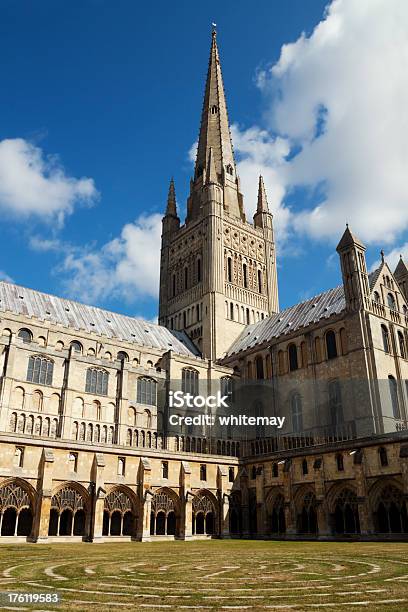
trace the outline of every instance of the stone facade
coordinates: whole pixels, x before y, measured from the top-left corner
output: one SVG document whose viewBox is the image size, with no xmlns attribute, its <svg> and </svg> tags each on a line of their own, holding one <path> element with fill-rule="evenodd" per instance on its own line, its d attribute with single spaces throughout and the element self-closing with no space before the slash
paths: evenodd
<svg viewBox="0 0 408 612">
<path fill-rule="evenodd" d="M 347 227 L 338 247 L 343 284 L 283 311 L 279 311 L 273 223 L 262 178 L 259 182 L 257 210 L 252 224 L 247 221 L 232 147 L 216 37 L 213 32 L 196 162 L 184 226 L 178 218 L 174 182 L 170 185 L 162 237 L 159 324 L 155 325 L 1 281 L 0 286 L 0 538 L 28 541 L 130 539 L 229 537 L 363 537 L 407 537 L 407 525 L 408 297 L 408 270 L 402 259 L 393 273 L 383 258 L 378 270 L 368 275 L 364 246 Z M 247 408 L 286 417 L 280 434 L 260 431 L 237 437 L 235 431 L 168 427 L 168 391 L 180 389 L 209 394 L 221 388 L 237 390 L 239 385 L 254 388 Z"/>
</svg>

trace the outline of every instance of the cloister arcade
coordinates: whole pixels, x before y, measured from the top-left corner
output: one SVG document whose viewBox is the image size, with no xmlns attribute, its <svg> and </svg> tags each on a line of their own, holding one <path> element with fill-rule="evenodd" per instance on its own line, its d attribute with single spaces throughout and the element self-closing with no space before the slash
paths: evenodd
<svg viewBox="0 0 408 612">
<path fill-rule="evenodd" d="M 175 490 L 165 487 L 150 491 L 148 505 L 147 500 L 141 501 L 134 491 L 123 485 L 108 486 L 101 508 L 101 537 L 107 538 L 111 537 L 141 539 L 142 516 L 147 510 L 150 514 L 150 537 L 183 538 L 188 531 L 194 537 L 200 536 L 273 537 L 283 538 L 298 535 L 313 537 L 359 537 L 365 533 L 386 536 L 408 533 L 407 501 L 400 482 L 396 479 L 378 479 L 369 490 L 366 499 L 359 498 L 353 484 L 335 483 L 329 489 L 324 499 L 318 498 L 312 484 L 301 486 L 295 491 L 292 500 L 286 500 L 284 488 L 279 485 L 270 489 L 265 497 L 264 512 L 264 527 L 261 520 L 250 520 L 257 512 L 259 507 L 250 488 L 246 496 L 247 502 L 245 506 L 242 490 L 233 490 L 229 497 L 227 512 L 224 516 L 226 523 L 222 526 L 220 502 L 212 492 L 206 489 L 196 490 L 189 499 L 191 503 L 191 514 L 186 511 L 186 499 L 180 497 Z M 93 539 L 92 515 L 95 511 L 95 505 L 90 492 L 77 483 L 69 482 L 60 485 L 52 491 L 49 507 L 48 524 L 48 537 Z M 41 505 L 39 495 L 28 482 L 19 478 L 9 478 L 0 483 L 0 535 L 11 537 L 25 537 L 30 541 L 36 539 L 35 527 Z"/>
</svg>

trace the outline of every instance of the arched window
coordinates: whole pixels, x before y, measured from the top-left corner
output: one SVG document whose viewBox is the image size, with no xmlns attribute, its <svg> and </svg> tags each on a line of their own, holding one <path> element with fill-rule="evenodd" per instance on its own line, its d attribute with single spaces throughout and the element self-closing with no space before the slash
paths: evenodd
<svg viewBox="0 0 408 612">
<path fill-rule="evenodd" d="M 302 401 L 299 393 L 292 394 L 291 403 L 292 427 L 294 433 L 298 433 L 302 432 L 303 428 L 302 402 Z"/>
<path fill-rule="evenodd" d="M 87 393 L 91 393 L 99 395 L 108 395 L 108 383 L 109 375 L 107 371 L 102 369 L 96 368 L 88 368 L 86 376 L 86 386 L 85 390 Z"/>
<path fill-rule="evenodd" d="M 128 362 L 129 360 L 129 356 L 126 352 L 122 351 L 118 351 L 116 359 L 121 362 Z"/>
<path fill-rule="evenodd" d="M 380 465 L 383 467 L 388 466 L 388 459 L 387 452 L 386 448 L 382 447 L 381 446 L 378 450 Z"/>
<path fill-rule="evenodd" d="M 272 476 L 276 478 L 277 477 L 279 476 L 279 467 L 277 462 L 276 462 L 272 464 Z"/>
<path fill-rule="evenodd" d="M 388 293 L 387 296 L 387 303 L 389 308 L 393 310 L 396 310 L 396 303 L 394 295 L 390 293 Z"/>
<path fill-rule="evenodd" d="M 233 320 L 234 320 L 234 305 L 231 301 L 230 306 L 230 319 Z"/>
<path fill-rule="evenodd" d="M 317 532 L 317 523 L 316 502 L 316 498 L 315 494 L 310 490 L 305 496 L 303 500 L 301 511 L 297 516 L 298 530 L 299 533 L 314 534 Z"/>
<path fill-rule="evenodd" d="M 248 278 L 247 269 L 247 265 L 245 262 L 243 265 L 243 284 L 244 288 L 247 288 L 248 286 Z"/>
<path fill-rule="evenodd" d="M 73 488 L 69 486 L 65 486 L 54 495 L 51 500 L 51 508 L 49 524 L 49 535 L 57 536 L 83 536 L 85 533 L 86 517 L 86 508 L 83 497 Z"/>
<path fill-rule="evenodd" d="M 295 344 L 290 344 L 288 348 L 289 361 L 289 365 L 290 371 L 294 371 L 298 369 L 298 363 L 297 348 Z"/>
<path fill-rule="evenodd" d="M 343 455 L 340 453 L 339 452 L 336 456 L 336 460 L 337 470 L 340 471 L 344 471 L 344 462 Z"/>
<path fill-rule="evenodd" d="M 376 303 L 380 303 L 381 299 L 380 301 L 380 296 L 378 292 L 376 291 L 375 291 L 373 296 Z"/>
<path fill-rule="evenodd" d="M 330 419 L 333 429 L 336 430 L 338 426 L 343 423 L 343 409 L 342 404 L 341 389 L 340 384 L 338 380 L 330 381 L 328 385 L 329 405 Z"/>
<path fill-rule="evenodd" d="M 41 412 L 43 409 L 43 393 L 39 390 L 35 390 L 32 396 L 32 409 L 36 411 Z"/>
<path fill-rule="evenodd" d="M 334 511 L 333 520 L 335 533 L 360 533 L 360 528 L 358 506 L 358 500 L 355 492 L 346 488 L 339 495 L 336 501 Z"/>
<path fill-rule="evenodd" d="M 78 341 L 72 341 L 70 345 L 72 351 L 78 354 L 82 354 L 83 350 L 82 344 Z"/>
<path fill-rule="evenodd" d="M 184 269 L 184 289 L 187 290 L 188 288 L 188 269 L 187 265 Z"/>
<path fill-rule="evenodd" d="M 389 382 L 389 386 L 393 416 L 396 420 L 401 418 L 398 395 L 397 384 L 396 379 L 390 374 L 388 377 Z"/>
<path fill-rule="evenodd" d="M 140 377 L 137 381 L 137 402 L 140 404 L 150 405 L 155 406 L 157 403 L 157 382 L 153 379 L 145 377 Z"/>
<path fill-rule="evenodd" d="M 249 308 L 246 308 L 246 322 L 248 326 L 250 323 L 250 313 Z"/>
<path fill-rule="evenodd" d="M 217 114 L 218 110 L 217 106 L 215 105 L 214 104 L 211 108 L 211 114 L 213 115 Z"/>
<path fill-rule="evenodd" d="M 406 505 L 403 492 L 391 484 L 387 484 L 383 489 L 377 500 L 377 506 L 374 513 L 376 531 L 380 533 L 408 533 L 408 519 Z"/>
<path fill-rule="evenodd" d="M 389 333 L 388 329 L 385 325 L 381 325 L 383 348 L 386 353 L 390 353 Z"/>
<path fill-rule="evenodd" d="M 172 297 L 175 297 L 176 295 L 176 276 L 174 273 L 172 276 Z"/>
<path fill-rule="evenodd" d="M 336 339 L 335 332 L 331 330 L 329 330 L 326 334 L 326 342 L 327 358 L 330 359 L 336 358 L 338 354 L 337 352 Z"/>
<path fill-rule="evenodd" d="M 303 475 L 307 475 L 308 473 L 308 463 L 306 459 L 303 459 L 302 464 L 302 473 Z"/>
<path fill-rule="evenodd" d="M 231 284 L 233 275 L 232 272 L 232 261 L 231 257 L 228 257 L 227 260 L 227 279 Z"/>
<path fill-rule="evenodd" d="M 226 166 L 226 170 L 229 175 L 233 175 L 233 168 L 231 164 L 229 164 Z"/>
<path fill-rule="evenodd" d="M 50 359 L 46 357 L 38 356 L 31 356 L 28 362 L 27 377 L 27 381 L 44 385 L 52 385 L 53 372 L 54 362 Z"/>
<path fill-rule="evenodd" d="M 101 411 L 101 404 L 98 400 L 94 400 L 92 403 L 92 418 L 96 420 L 100 421 L 102 416 Z"/>
<path fill-rule="evenodd" d="M 220 386 L 221 396 L 226 397 L 227 397 L 226 403 L 227 401 L 228 405 L 230 405 L 233 395 L 233 381 L 232 377 L 228 376 L 225 376 L 221 378 L 220 382 Z"/>
<path fill-rule="evenodd" d="M 259 381 L 264 379 L 264 370 L 263 359 L 260 355 L 255 358 L 255 363 L 256 377 Z"/>
<path fill-rule="evenodd" d="M 198 371 L 191 368 L 183 368 L 182 373 L 182 389 L 183 393 L 189 393 L 194 396 L 198 395 L 199 391 L 199 375 Z"/>
<path fill-rule="evenodd" d="M 261 293 L 262 293 L 262 287 L 263 289 L 262 280 L 262 271 L 258 269 L 257 275 L 258 277 L 258 292 Z"/>
<path fill-rule="evenodd" d="M 273 505 L 271 509 L 270 518 L 271 533 L 276 534 L 283 534 L 286 532 L 285 507 L 284 498 L 282 494 L 278 494 L 274 500 Z"/>
<path fill-rule="evenodd" d="M 402 332 L 400 331 L 398 331 L 398 339 L 400 354 L 402 358 L 406 359 L 406 349 L 404 336 Z"/>
<path fill-rule="evenodd" d="M 201 282 L 202 278 L 201 261 L 201 257 L 198 257 L 197 260 L 197 281 L 198 283 Z"/>
<path fill-rule="evenodd" d="M 16 482 L 10 482 L 0 487 L 0 507 L 1 525 L 0 536 L 29 536 L 32 530 L 33 516 L 32 505 L 30 497 L 27 491 Z"/>
<path fill-rule="evenodd" d="M 29 343 L 32 341 L 33 335 L 32 337 L 32 333 L 29 329 L 23 328 L 19 330 L 18 334 L 18 338 L 19 338 L 25 343 Z"/>
</svg>

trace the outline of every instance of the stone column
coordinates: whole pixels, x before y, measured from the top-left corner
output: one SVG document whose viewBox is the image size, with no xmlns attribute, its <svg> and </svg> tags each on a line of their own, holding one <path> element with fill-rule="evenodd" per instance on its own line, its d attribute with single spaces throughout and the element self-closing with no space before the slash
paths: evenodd
<svg viewBox="0 0 408 612">
<path fill-rule="evenodd" d="M 194 496 L 190 490 L 188 490 L 185 495 L 185 498 L 183 512 L 182 529 L 183 533 L 180 533 L 180 537 L 185 540 L 192 540 L 192 534 L 193 512 L 192 503 Z"/>
<path fill-rule="evenodd" d="M 191 467 L 187 461 L 181 461 L 179 481 L 180 487 L 180 497 L 182 501 L 179 535 L 180 539 L 189 540 L 192 538 L 192 516 L 193 518 L 192 501 L 194 496 L 191 490 Z"/>
<path fill-rule="evenodd" d="M 150 526 L 151 514 L 151 503 L 153 495 L 153 491 L 147 490 L 144 496 L 141 515 L 140 528 L 141 533 L 140 538 L 143 542 L 151 540 Z"/>
<path fill-rule="evenodd" d="M 243 468 L 241 472 L 240 479 L 241 500 L 242 536 L 248 539 L 250 530 L 249 519 L 249 502 L 248 481 L 248 477 L 247 473 L 246 468 Z"/>
<path fill-rule="evenodd" d="M 123 361 L 121 367 L 118 371 L 117 402 L 117 406 L 115 419 L 117 426 L 117 438 L 116 443 L 118 444 L 125 445 L 126 441 L 126 437 L 128 417 L 127 413 L 129 405 L 128 396 L 128 374 L 129 364 Z"/>
<path fill-rule="evenodd" d="M 313 469 L 314 467 L 315 490 L 317 506 L 316 511 L 317 516 L 318 536 L 320 538 L 324 538 L 330 535 L 330 529 L 328 517 L 328 511 L 325 492 L 325 483 L 321 467 L 323 459 L 319 458 L 314 461 Z"/>
<path fill-rule="evenodd" d="M 153 495 L 153 491 L 151 489 L 151 464 L 147 457 L 141 457 L 139 465 L 138 475 L 139 487 L 138 491 L 141 502 L 140 516 L 138 523 L 138 532 L 137 537 L 142 541 L 150 541 L 150 527 L 151 507 L 151 503 Z"/>
<path fill-rule="evenodd" d="M 291 459 L 286 459 L 283 468 L 283 484 L 285 505 L 284 506 L 285 514 L 286 532 L 288 536 L 295 535 L 297 531 L 296 524 L 296 510 L 293 503 L 292 488 L 291 461 Z"/>
<path fill-rule="evenodd" d="M 105 495 L 106 495 L 103 473 L 105 465 L 104 457 L 102 453 L 95 453 L 92 469 L 91 482 L 94 483 L 93 504 L 93 512 L 92 510 L 93 520 L 89 527 L 89 535 L 91 540 L 96 543 L 104 541 L 103 540 L 102 532 L 103 528 L 104 504 Z"/>
<path fill-rule="evenodd" d="M 265 506 L 264 493 L 264 466 L 258 466 L 257 470 L 256 479 L 256 501 L 257 523 L 257 531 L 258 535 L 263 536 L 267 533 L 267 515 Z"/>
<path fill-rule="evenodd" d="M 224 493 L 220 500 L 220 538 L 227 539 L 231 537 L 230 534 L 229 508 L 230 504 L 230 495 Z"/>
<path fill-rule="evenodd" d="M 358 510 L 359 514 L 360 530 L 362 535 L 373 533 L 374 529 L 372 514 L 369 506 L 369 502 L 367 492 L 367 486 L 365 472 L 364 457 L 363 450 L 361 448 L 354 454 L 353 459 L 355 481 L 357 492 Z"/>
<path fill-rule="evenodd" d="M 51 503 L 53 484 L 53 478 L 54 458 L 53 451 L 49 449 L 43 449 L 43 452 L 40 464 L 39 493 L 36 510 L 33 523 L 33 541 L 38 542 L 46 542 L 48 538 L 49 522 L 50 517 Z"/>
<path fill-rule="evenodd" d="M 218 523 L 219 527 L 219 536 L 223 538 L 230 538 L 229 521 L 229 495 L 232 483 L 229 483 L 228 476 L 228 469 L 224 466 L 218 466 L 217 475 L 217 495 L 219 502 L 219 512 L 220 514 Z"/>
</svg>

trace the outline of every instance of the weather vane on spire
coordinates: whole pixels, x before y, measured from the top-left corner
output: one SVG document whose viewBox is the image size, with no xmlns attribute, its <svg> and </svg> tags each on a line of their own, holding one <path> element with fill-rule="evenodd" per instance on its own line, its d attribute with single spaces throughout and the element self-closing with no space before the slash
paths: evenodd
<svg viewBox="0 0 408 612">
<path fill-rule="evenodd" d="M 216 33 L 217 24 L 214 22 L 212 22 L 212 34 L 215 35 Z"/>
</svg>

